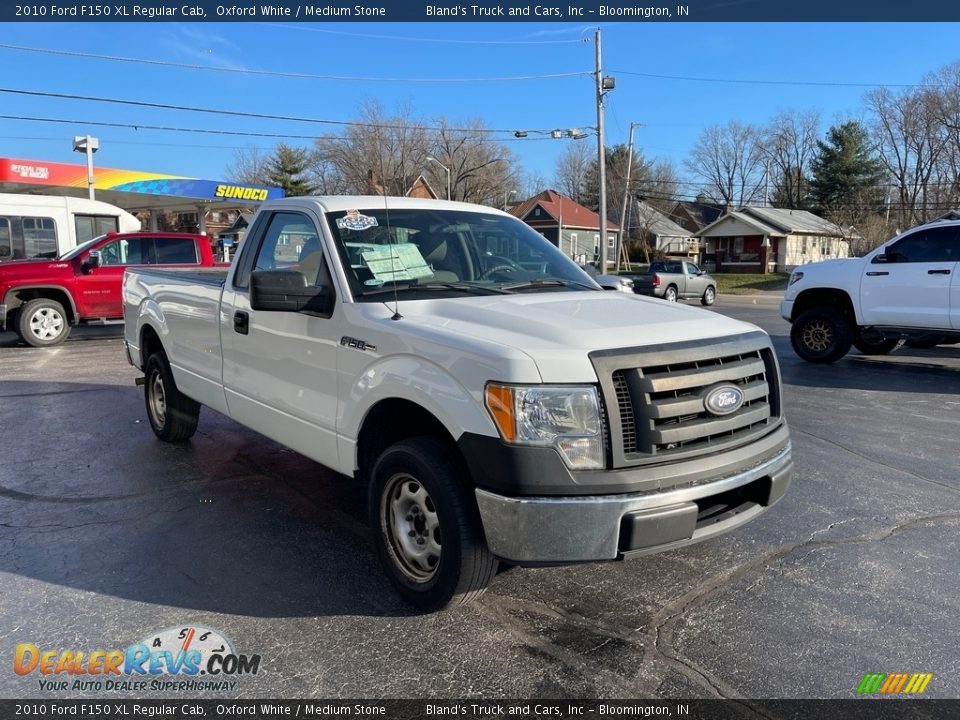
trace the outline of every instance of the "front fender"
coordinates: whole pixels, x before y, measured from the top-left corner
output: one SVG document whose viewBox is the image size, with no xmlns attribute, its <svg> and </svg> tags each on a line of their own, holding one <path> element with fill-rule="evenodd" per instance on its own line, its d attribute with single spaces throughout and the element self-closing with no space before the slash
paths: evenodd
<svg viewBox="0 0 960 720">
<path fill-rule="evenodd" d="M 382 401 L 395 399 L 406 400 L 421 407 L 435 417 L 456 441 L 465 432 L 494 437 L 500 436 L 484 404 L 486 378 L 478 378 L 475 387 L 468 388 L 441 365 L 415 355 L 393 355 L 375 362 L 362 371 L 343 392 L 337 426 L 340 440 L 340 457 L 353 463 L 351 470 L 357 467 L 356 446 L 360 430 L 371 409 Z M 539 375 L 533 367 L 528 382 L 540 382 Z M 403 417 L 395 419 L 399 423 L 403 422 Z"/>
</svg>

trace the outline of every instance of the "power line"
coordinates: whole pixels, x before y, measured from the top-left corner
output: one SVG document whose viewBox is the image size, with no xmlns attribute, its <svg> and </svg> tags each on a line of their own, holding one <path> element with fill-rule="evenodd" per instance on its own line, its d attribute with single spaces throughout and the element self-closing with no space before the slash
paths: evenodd
<svg viewBox="0 0 960 720">
<path fill-rule="evenodd" d="M 718 78 L 667 75 L 620 70 L 611 70 L 612 74 L 627 75 L 657 79 L 712 83 L 771 85 L 790 86 L 853 87 L 876 88 L 882 87 L 901 88 L 934 88 L 940 86 L 925 84 L 868 83 L 827 81 L 777 80 Z"/>
<path fill-rule="evenodd" d="M 74 125 L 84 125 L 142 130 L 150 130 L 232 136 L 303 140 L 334 139 L 342 139 L 343 136 L 327 134 L 323 135 L 309 135 L 240 131 L 162 126 L 137 123 L 123 123 L 104 121 L 50 118 L 14 115 L 0 115 L 0 120 L 7 120 L 37 122 Z M 499 138 L 495 142 L 526 142 L 552 140 L 549 136 L 522 139 L 512 138 Z"/>
<path fill-rule="evenodd" d="M 492 77 L 457 78 L 409 78 L 330 75 L 222 67 L 191 63 L 184 63 L 81 52 L 48 48 L 39 48 L 0 43 L 0 49 L 60 56 L 72 57 L 185 69 L 246 75 L 332 81 L 366 82 L 413 83 L 437 83 L 444 84 L 490 82 L 509 82 L 556 79 L 589 76 L 591 72 L 585 71 L 531 75 Z"/>
<path fill-rule="evenodd" d="M 426 124 L 415 126 L 332 120 L 316 118 L 272 114 L 168 104 L 164 103 L 62 93 L 24 90 L 0 87 L 0 93 L 38 97 L 97 102 L 129 106 L 217 115 L 221 117 L 228 115 L 239 117 L 351 127 L 400 130 L 421 129 L 443 130 L 458 133 L 491 134 L 515 133 L 517 129 L 464 128 L 439 126 L 430 128 Z M 526 131 L 540 134 L 553 132 L 543 129 Z M 270 137 L 282 137 L 279 135 L 264 135 Z M 145 124 L 136 127 L 147 128 Z"/>
</svg>

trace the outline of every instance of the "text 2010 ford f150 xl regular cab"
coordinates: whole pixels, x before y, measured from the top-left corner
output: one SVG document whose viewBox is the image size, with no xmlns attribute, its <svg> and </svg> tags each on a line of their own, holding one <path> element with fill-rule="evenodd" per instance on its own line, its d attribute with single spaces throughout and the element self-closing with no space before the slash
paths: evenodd
<svg viewBox="0 0 960 720">
<path fill-rule="evenodd" d="M 228 273 L 129 269 L 124 277 L 125 340 L 129 361 L 144 371 L 146 411 L 155 434 L 167 441 L 184 441 L 194 433 L 203 404 L 331 468 L 368 484 L 369 511 L 375 542 L 388 574 L 404 598 L 427 611 L 470 600 L 491 582 L 500 560 L 523 566 L 619 559 L 706 539 L 748 522 L 784 496 L 792 468 L 790 439 L 783 413 L 778 365 L 767 334 L 750 325 L 705 311 L 623 293 L 604 292 L 576 265 L 530 227 L 500 211 L 464 203 L 380 197 L 287 198 L 262 204 Z"/>
</svg>

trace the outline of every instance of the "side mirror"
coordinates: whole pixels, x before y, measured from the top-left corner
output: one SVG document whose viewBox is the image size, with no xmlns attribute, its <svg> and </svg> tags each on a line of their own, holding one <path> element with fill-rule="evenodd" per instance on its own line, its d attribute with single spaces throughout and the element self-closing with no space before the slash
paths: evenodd
<svg viewBox="0 0 960 720">
<path fill-rule="evenodd" d="M 330 288 L 309 285 L 305 275 L 298 270 L 260 270 L 250 274 L 250 302 L 252 310 L 298 312 L 307 311 L 329 316 L 333 305 L 333 294 Z"/>
<path fill-rule="evenodd" d="M 102 256 L 100 251 L 94 250 L 88 253 L 87 257 L 82 264 L 82 270 L 87 273 L 94 269 L 102 267 Z"/>
<path fill-rule="evenodd" d="M 885 251 L 874 256 L 871 263 L 878 263 L 882 264 L 896 262 L 896 254 L 889 254 Z"/>
</svg>

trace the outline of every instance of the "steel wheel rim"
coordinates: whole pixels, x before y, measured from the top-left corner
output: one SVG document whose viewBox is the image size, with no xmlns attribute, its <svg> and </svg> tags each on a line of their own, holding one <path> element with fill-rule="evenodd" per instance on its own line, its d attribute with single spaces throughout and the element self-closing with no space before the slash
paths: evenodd
<svg viewBox="0 0 960 720">
<path fill-rule="evenodd" d="M 396 473 L 387 481 L 381 494 L 380 509 L 382 529 L 386 536 L 387 545 L 398 569 L 410 580 L 419 584 L 427 583 L 434 578 L 439 568 L 441 556 L 441 540 L 439 519 L 432 500 L 422 484 L 414 477 L 406 473 Z"/>
<path fill-rule="evenodd" d="M 666 293 L 666 300 L 671 302 L 675 302 L 677 298 L 676 291 L 670 290 L 668 289 Z"/>
<path fill-rule="evenodd" d="M 802 337 L 804 345 L 812 351 L 822 352 L 828 350 L 832 345 L 834 341 L 834 330 L 831 324 L 825 320 L 821 319 L 815 319 L 807 322 L 804 326 L 802 332 Z"/>
<path fill-rule="evenodd" d="M 165 392 L 162 379 L 160 373 L 155 371 L 152 375 L 149 385 L 149 406 L 152 419 L 153 418 L 155 426 L 162 428 L 165 422 L 166 412 Z"/>
<path fill-rule="evenodd" d="M 714 300 L 715 296 L 715 292 L 712 288 L 708 288 L 706 292 L 706 298 L 708 303 L 712 303 Z"/>
<path fill-rule="evenodd" d="M 52 308 L 48 307 L 40 307 L 31 316 L 29 321 L 30 331 L 33 336 L 40 340 L 49 340 L 57 337 L 62 333 L 64 325 L 64 318 L 59 312 Z"/>
</svg>

